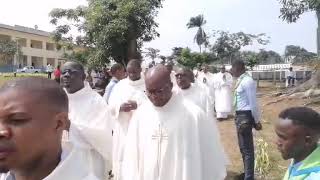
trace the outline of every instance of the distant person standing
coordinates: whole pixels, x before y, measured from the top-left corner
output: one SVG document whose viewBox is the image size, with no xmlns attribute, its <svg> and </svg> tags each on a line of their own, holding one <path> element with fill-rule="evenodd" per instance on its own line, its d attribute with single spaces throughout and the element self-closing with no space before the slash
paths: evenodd
<svg viewBox="0 0 320 180">
<path fill-rule="evenodd" d="M 59 64 L 54 72 L 54 77 L 55 75 L 54 79 L 56 82 L 60 84 L 60 80 L 61 74 L 60 66 Z"/>
<path fill-rule="evenodd" d="M 286 74 L 287 80 L 286 87 L 291 87 L 295 86 L 296 74 L 295 70 L 294 72 L 293 69 L 294 68 L 290 67 Z"/>
<path fill-rule="evenodd" d="M 104 96 L 103 96 L 107 103 L 109 102 L 109 98 L 111 94 L 114 87 L 118 82 L 126 77 L 126 74 L 124 66 L 121 64 L 117 63 L 112 66 L 110 72 L 112 77 L 110 81 L 105 90 Z"/>
<path fill-rule="evenodd" d="M 49 79 L 53 78 L 50 76 L 52 76 L 53 68 L 51 65 L 51 64 L 48 63 L 46 69 L 48 77 L 48 79 Z"/>
<path fill-rule="evenodd" d="M 254 147 L 252 129 L 261 130 L 262 126 L 260 122 L 260 118 L 256 94 L 257 85 L 250 75 L 246 73 L 245 65 L 243 61 L 235 61 L 232 65 L 232 74 L 237 80 L 234 90 L 234 105 L 236 112 L 236 116 L 235 120 L 238 138 L 239 147 L 241 152 L 244 165 L 244 173 L 239 176 L 239 179 L 250 180 L 254 180 L 254 165 L 255 161 L 254 152 Z"/>
</svg>

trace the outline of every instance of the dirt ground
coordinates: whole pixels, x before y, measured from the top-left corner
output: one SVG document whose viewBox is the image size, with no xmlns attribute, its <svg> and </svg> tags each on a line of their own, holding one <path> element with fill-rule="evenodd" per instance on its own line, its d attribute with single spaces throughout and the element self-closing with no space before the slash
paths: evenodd
<svg viewBox="0 0 320 180">
<path fill-rule="evenodd" d="M 264 180 L 278 180 L 282 179 L 287 167 L 289 162 L 282 160 L 282 159 L 275 145 L 276 135 L 274 132 L 273 123 L 277 118 L 279 113 L 283 110 L 290 107 L 301 106 L 309 99 L 293 99 L 295 100 L 286 99 L 283 101 L 269 105 L 265 105 L 269 102 L 277 100 L 278 98 L 269 96 L 274 92 L 282 88 L 283 88 L 283 84 L 277 85 L 268 82 L 264 82 L 260 84 L 258 92 L 259 102 L 262 116 L 262 120 L 263 130 L 255 134 L 255 139 L 262 137 L 268 144 L 268 149 L 267 149 L 271 163 L 271 167 L 267 177 L 261 178 L 259 179 Z M 227 180 L 232 180 L 236 178 L 234 177 L 243 171 L 243 166 L 237 142 L 236 130 L 234 124 L 233 119 L 227 120 L 229 121 L 218 122 L 218 127 L 219 125 L 222 140 L 226 151 L 229 156 L 231 162 L 228 171 L 229 176 L 228 176 Z M 320 110 L 320 105 L 310 106 L 310 107 L 318 111 Z"/>
</svg>

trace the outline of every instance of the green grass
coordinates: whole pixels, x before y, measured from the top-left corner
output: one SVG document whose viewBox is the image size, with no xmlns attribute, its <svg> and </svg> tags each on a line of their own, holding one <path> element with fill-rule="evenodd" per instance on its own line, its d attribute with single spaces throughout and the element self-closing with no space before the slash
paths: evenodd
<svg viewBox="0 0 320 180">
<path fill-rule="evenodd" d="M 14 73 L 0 73 L 0 86 L 4 83 L 9 80 L 11 80 L 15 78 L 24 77 L 36 77 L 34 76 L 39 77 L 37 76 L 41 77 L 45 77 L 48 75 L 41 73 L 36 73 L 32 74 L 24 73 L 20 73 L 16 74 L 16 77 L 14 77 Z"/>
</svg>

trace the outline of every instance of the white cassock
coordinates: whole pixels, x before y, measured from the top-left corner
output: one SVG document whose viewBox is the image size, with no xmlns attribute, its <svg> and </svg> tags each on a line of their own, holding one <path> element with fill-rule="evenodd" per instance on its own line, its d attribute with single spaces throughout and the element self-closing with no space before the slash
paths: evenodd
<svg viewBox="0 0 320 180">
<path fill-rule="evenodd" d="M 111 170 L 112 156 L 112 118 L 109 111 L 108 106 L 105 100 L 96 92 L 92 90 L 88 83 L 85 83 L 85 87 L 73 94 L 67 93 L 69 101 L 69 118 L 71 122 L 71 126 L 69 132 L 69 140 L 78 146 L 82 146 L 87 147 L 87 144 L 90 144 L 91 148 L 98 152 L 102 156 L 105 163 L 105 170 Z M 74 130 L 78 129 L 79 131 Z"/>
<path fill-rule="evenodd" d="M 190 88 L 182 90 L 183 89 L 179 89 L 178 92 L 179 93 L 186 99 L 194 103 L 200 107 L 201 109 L 205 111 L 207 115 L 207 119 L 213 122 L 212 131 L 215 135 L 215 139 L 210 140 L 214 143 L 215 143 L 214 147 L 216 147 L 215 152 L 211 152 L 215 155 L 215 160 L 216 162 L 220 162 L 220 167 L 217 166 L 217 168 L 220 168 L 222 172 L 223 171 L 227 168 L 225 166 L 229 164 L 229 160 L 224 150 L 224 148 L 221 142 L 220 136 L 220 132 L 217 126 L 215 116 L 213 116 L 214 112 L 211 100 L 209 97 L 209 92 L 206 88 L 201 86 L 197 84 L 192 84 Z"/>
<path fill-rule="evenodd" d="M 226 170 L 219 168 L 220 166 L 214 154 L 216 146 L 213 141 L 216 137 L 212 130 L 213 122 L 206 119 L 206 113 L 199 107 L 193 103 L 184 99 L 180 94 L 174 94 L 168 103 L 163 107 L 155 107 L 150 101 L 146 101 L 135 113 L 130 124 L 127 137 L 127 142 L 125 150 L 122 174 L 124 180 L 214 180 L 223 180 L 226 176 Z"/>
<path fill-rule="evenodd" d="M 123 154 L 124 148 L 126 141 L 126 137 L 130 120 L 131 120 L 134 111 L 128 112 L 120 112 L 120 106 L 124 103 L 128 102 L 129 100 L 137 102 L 138 107 L 142 102 L 146 100 L 145 89 L 145 83 L 142 78 L 136 81 L 131 81 L 128 77 L 127 79 L 122 80 L 115 86 L 112 94 L 109 100 L 109 104 L 112 116 L 114 117 L 115 123 L 114 121 L 113 142 L 113 166 L 112 171 L 114 176 L 114 180 L 118 180 L 121 179 L 119 175 L 121 174 L 121 166 L 123 159 Z"/>
<path fill-rule="evenodd" d="M 172 71 L 170 75 L 171 80 L 173 84 L 173 87 L 177 87 L 176 76 L 174 75 L 176 75 L 175 71 Z"/>
<path fill-rule="evenodd" d="M 46 177 L 42 180 L 104 180 L 106 179 L 104 174 L 106 169 L 103 169 L 103 164 L 97 163 L 94 159 L 101 158 L 100 154 L 87 148 L 83 148 L 75 147 L 72 143 L 68 142 L 62 142 L 62 151 L 61 160 L 57 167 Z M 15 180 L 14 176 L 10 172 L 8 173 L 0 175 L 0 180 Z"/>
<path fill-rule="evenodd" d="M 213 100 L 215 99 L 214 96 L 215 96 L 214 89 L 214 81 L 215 75 L 209 72 L 205 73 L 203 72 L 199 72 L 197 79 L 197 82 L 200 86 L 204 86 L 203 85 L 207 87 L 208 88 L 211 101 L 212 103 L 216 102 Z"/>
<path fill-rule="evenodd" d="M 232 93 L 233 79 L 231 74 L 227 72 L 224 73 L 220 72 L 215 75 L 214 88 L 216 89 L 214 90 L 215 94 L 215 107 L 217 115 L 217 118 L 227 118 L 228 116 L 232 111 Z"/>
</svg>

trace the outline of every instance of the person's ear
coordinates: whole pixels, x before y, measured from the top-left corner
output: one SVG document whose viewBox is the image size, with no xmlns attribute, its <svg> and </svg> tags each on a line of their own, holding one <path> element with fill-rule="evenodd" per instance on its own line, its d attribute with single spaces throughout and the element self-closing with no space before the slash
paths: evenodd
<svg viewBox="0 0 320 180">
<path fill-rule="evenodd" d="M 306 146 L 310 147 L 317 143 L 317 140 L 315 140 L 316 138 L 309 134 L 305 136 L 305 142 Z"/>
<path fill-rule="evenodd" d="M 60 113 L 55 116 L 55 120 L 56 124 L 55 128 L 57 131 L 61 131 L 66 130 L 68 131 L 70 127 L 70 121 L 68 117 L 68 113 L 66 112 L 62 112 Z"/>
</svg>

